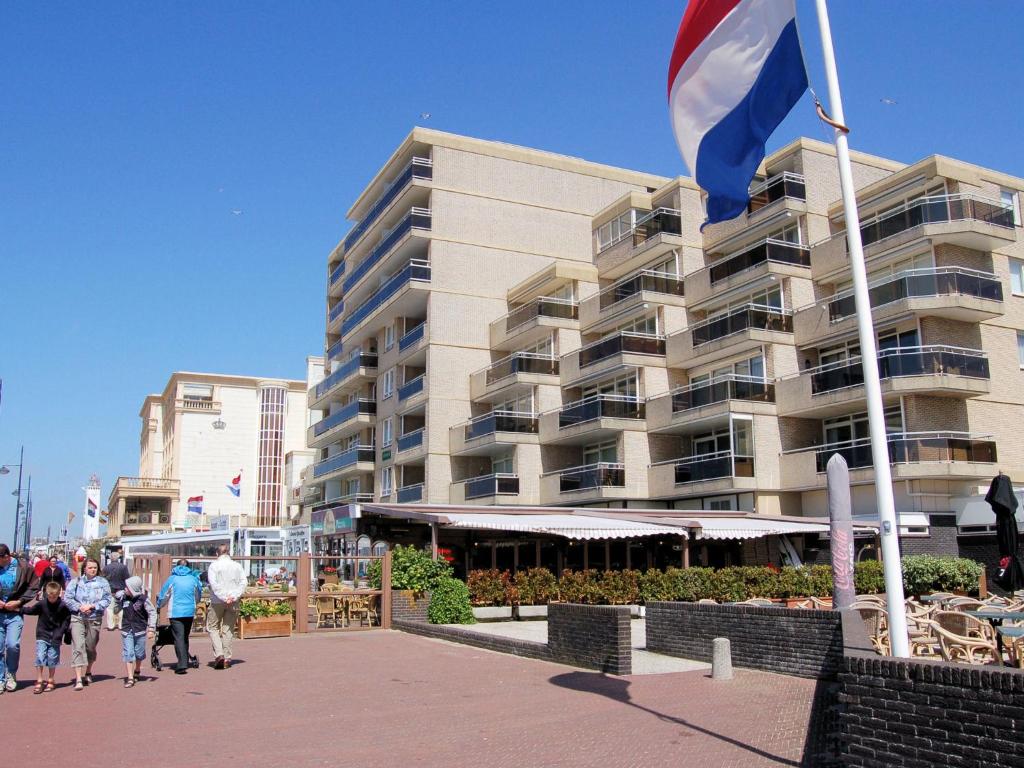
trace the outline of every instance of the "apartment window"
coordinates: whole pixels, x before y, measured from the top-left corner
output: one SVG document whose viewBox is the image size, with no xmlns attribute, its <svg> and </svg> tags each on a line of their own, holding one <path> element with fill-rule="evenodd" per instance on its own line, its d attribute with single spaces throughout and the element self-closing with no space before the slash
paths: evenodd
<svg viewBox="0 0 1024 768">
<path fill-rule="evenodd" d="M 870 435 L 867 413 L 861 413 L 824 420 L 823 424 L 824 442 L 827 444 L 842 443 L 854 440 L 868 439 Z M 884 409 L 886 434 L 902 433 L 903 429 L 901 406 L 897 405 Z"/>
<path fill-rule="evenodd" d="M 354 496 L 360 492 L 360 480 L 357 478 L 353 479 L 349 479 L 345 481 L 345 485 L 344 496 Z"/>
<path fill-rule="evenodd" d="M 492 411 L 503 411 L 526 414 L 533 414 L 534 410 L 533 390 L 532 389 L 525 394 L 499 402 L 494 403 L 492 407 Z"/>
<path fill-rule="evenodd" d="M 618 459 L 617 444 L 615 440 L 583 447 L 583 456 L 584 465 L 600 463 L 616 463 Z"/>
<path fill-rule="evenodd" d="M 597 395 L 614 395 L 630 397 L 637 397 L 637 376 L 633 373 L 632 375 L 621 377 L 598 384 L 583 388 L 581 397 L 585 398 Z"/>
<path fill-rule="evenodd" d="M 757 355 L 752 357 L 721 366 L 711 371 L 692 376 L 690 380 L 691 385 L 698 385 L 705 384 L 716 378 L 732 375 L 764 379 L 765 373 L 764 356 Z"/>
<path fill-rule="evenodd" d="M 184 400 L 196 402 L 209 402 L 213 400 L 213 389 L 212 385 L 191 384 L 186 383 L 182 385 L 182 396 Z"/>
<path fill-rule="evenodd" d="M 901 332 L 883 332 L 879 334 L 877 347 L 879 351 L 890 349 L 895 349 L 916 347 L 920 346 L 920 341 L 917 329 L 915 328 Z"/>
<path fill-rule="evenodd" d="M 674 257 L 665 260 L 660 260 L 657 262 L 647 265 L 644 269 L 665 274 L 678 275 L 679 271 L 676 258 Z"/>
<path fill-rule="evenodd" d="M 614 335 L 615 333 L 622 332 L 636 333 L 654 335 L 658 335 L 658 324 L 656 314 L 650 316 L 636 319 L 620 326 L 608 336 Z"/>
<path fill-rule="evenodd" d="M 553 347 L 552 338 L 549 336 L 533 345 L 518 350 L 518 352 L 529 354 L 534 354 L 553 357 Z"/>
<path fill-rule="evenodd" d="M 380 474 L 381 497 L 388 496 L 392 493 L 393 485 L 393 467 L 389 466 L 381 469 Z"/>
<path fill-rule="evenodd" d="M 794 244 L 801 244 L 801 231 L 798 223 L 793 223 L 779 230 L 769 233 L 768 239 L 779 240 Z"/>
<path fill-rule="evenodd" d="M 1009 262 L 1011 278 L 1011 287 L 1013 294 L 1020 296 L 1024 296 L 1024 261 L 1011 258 Z"/>
<path fill-rule="evenodd" d="M 637 217 L 637 209 L 631 209 L 612 220 L 600 226 L 597 231 L 597 237 L 599 250 L 603 250 L 617 242 L 633 231 Z"/>
<path fill-rule="evenodd" d="M 1024 333 L 1018 331 L 1017 335 L 1019 364 L 1022 369 L 1024 369 Z"/>
<path fill-rule="evenodd" d="M 492 474 L 510 474 L 514 473 L 513 458 L 512 453 L 492 458 Z"/>
<path fill-rule="evenodd" d="M 1021 214 L 1019 198 L 1017 192 L 1013 190 L 1000 190 L 1000 197 L 1002 202 L 1013 210 L 1013 222 L 1015 226 L 1021 226 Z"/>
<path fill-rule="evenodd" d="M 393 419 L 390 416 L 381 422 L 381 446 L 385 448 L 391 446 L 393 437 Z"/>
<path fill-rule="evenodd" d="M 394 368 L 386 370 L 382 378 L 382 399 L 385 400 L 389 399 L 393 395 L 395 388 L 395 382 L 396 372 Z"/>
<path fill-rule="evenodd" d="M 395 325 L 392 323 L 386 326 L 385 329 L 384 350 L 387 351 L 393 348 L 395 341 Z"/>
</svg>

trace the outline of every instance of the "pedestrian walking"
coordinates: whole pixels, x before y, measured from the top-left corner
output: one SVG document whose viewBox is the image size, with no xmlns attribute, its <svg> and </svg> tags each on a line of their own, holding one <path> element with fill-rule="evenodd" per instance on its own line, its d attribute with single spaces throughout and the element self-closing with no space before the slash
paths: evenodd
<svg viewBox="0 0 1024 768">
<path fill-rule="evenodd" d="M 62 572 L 64 576 L 64 583 L 65 585 L 71 581 L 72 577 L 71 569 L 60 555 L 57 555 L 58 565 Z"/>
<path fill-rule="evenodd" d="M 49 558 L 47 565 L 38 576 L 39 584 L 44 585 L 53 582 L 58 584 L 62 593 L 68 580 L 63 569 L 60 566 L 58 557 L 55 555 Z"/>
<path fill-rule="evenodd" d="M 23 608 L 23 614 L 39 616 L 36 625 L 36 662 L 37 677 L 33 693 L 38 694 L 55 690 L 55 669 L 59 665 L 61 646 L 67 636 L 70 641 L 71 612 L 61 599 L 61 585 L 52 581 L 45 584 L 36 599 Z"/>
<path fill-rule="evenodd" d="M 121 600 L 125 589 L 126 581 L 131 575 L 128 568 L 121 560 L 121 552 L 116 550 L 111 552 L 109 561 L 103 571 L 103 577 L 108 581 L 113 598 L 105 613 L 107 630 L 111 631 L 120 628 L 121 622 L 120 612 L 121 608 Z"/>
<path fill-rule="evenodd" d="M 125 688 L 131 688 L 138 681 L 141 670 L 141 664 L 146 655 L 146 641 L 154 637 L 157 619 L 157 611 L 143 587 L 141 576 L 131 576 L 126 581 L 126 586 L 120 599 L 120 607 L 122 646 L 122 657 L 126 667 Z"/>
<path fill-rule="evenodd" d="M 170 606 L 168 615 L 173 636 L 177 661 L 175 673 L 181 675 L 187 674 L 189 655 L 189 636 L 195 616 L 196 605 L 201 596 L 202 586 L 199 579 L 189 566 L 187 560 L 179 559 L 172 571 L 171 575 L 162 587 L 158 598 L 157 607 L 161 608 L 170 600 Z"/>
<path fill-rule="evenodd" d="M 0 544 L 0 693 L 15 691 L 17 687 L 16 676 L 19 664 L 21 639 L 23 627 L 22 606 L 34 598 L 38 590 L 38 582 L 28 561 L 15 558 L 6 544 Z"/>
<path fill-rule="evenodd" d="M 96 650 L 103 618 L 106 609 L 112 599 L 108 582 L 99 573 L 100 568 L 97 560 L 88 557 L 81 563 L 81 575 L 70 582 L 67 587 L 63 598 L 71 613 L 72 658 L 76 679 L 74 690 L 81 691 L 83 687 L 92 683 L 92 668 L 96 658 Z"/>
<path fill-rule="evenodd" d="M 37 577 L 41 577 L 43 572 L 49 565 L 49 559 L 45 550 L 41 548 L 42 549 L 37 550 L 33 559 L 33 564 L 34 572 Z M 44 586 L 46 582 L 41 580 L 40 584 Z"/>
<path fill-rule="evenodd" d="M 231 558 L 228 545 L 220 545 L 217 550 L 218 558 L 208 567 L 207 578 L 211 595 L 206 628 L 213 646 L 215 670 L 231 668 L 233 635 L 238 616 L 239 601 L 247 585 L 247 580 L 243 566 Z"/>
</svg>

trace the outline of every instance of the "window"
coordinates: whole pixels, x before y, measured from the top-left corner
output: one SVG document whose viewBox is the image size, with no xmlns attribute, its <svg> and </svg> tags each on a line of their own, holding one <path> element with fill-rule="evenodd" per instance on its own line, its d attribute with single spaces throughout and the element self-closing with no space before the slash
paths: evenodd
<svg viewBox="0 0 1024 768">
<path fill-rule="evenodd" d="M 345 496 L 354 496 L 360 492 L 360 482 L 358 478 L 353 479 L 349 479 L 345 481 Z"/>
<path fill-rule="evenodd" d="M 867 440 L 870 436 L 867 413 L 861 413 L 824 420 L 823 424 L 824 440 L 826 444 L 843 443 L 855 440 Z M 897 434 L 903 431 L 902 415 L 900 406 L 896 405 L 885 409 L 884 414 L 887 434 Z"/>
<path fill-rule="evenodd" d="M 495 402 L 492 407 L 492 412 L 497 411 L 502 411 L 525 414 L 534 414 L 533 390 L 531 389 L 524 394 L 517 397 L 510 398 L 500 402 Z"/>
<path fill-rule="evenodd" d="M 1019 296 L 1024 296 L 1024 261 L 1010 258 L 1009 262 L 1011 277 L 1011 285 L 1012 293 Z"/>
<path fill-rule="evenodd" d="M 213 389 L 212 385 L 205 385 L 184 383 L 182 386 L 182 398 L 188 401 L 197 401 L 208 402 L 213 400 Z"/>
<path fill-rule="evenodd" d="M 749 377 L 763 380 L 765 376 L 764 359 L 760 354 L 752 357 L 721 366 L 711 371 L 692 376 L 690 380 L 690 385 L 700 385 L 709 383 L 713 379 L 730 375 Z"/>
<path fill-rule="evenodd" d="M 768 234 L 768 239 L 778 240 L 799 245 L 801 242 L 801 231 L 798 223 L 793 223 L 781 229 Z"/>
<path fill-rule="evenodd" d="M 1019 363 L 1021 368 L 1024 369 L 1024 333 L 1018 331 L 1017 335 Z"/>
<path fill-rule="evenodd" d="M 656 315 L 636 319 L 623 324 L 606 336 L 610 336 L 620 332 L 624 332 L 653 335 L 658 335 L 658 324 Z"/>
<path fill-rule="evenodd" d="M 384 347 L 385 351 L 391 350 L 395 342 L 395 326 L 392 322 L 385 327 L 385 332 Z"/>
<path fill-rule="evenodd" d="M 602 250 L 616 243 L 632 232 L 637 218 L 637 214 L 644 215 L 648 212 L 639 212 L 635 209 L 631 209 L 612 220 L 600 226 L 597 231 L 598 249 Z"/>
<path fill-rule="evenodd" d="M 492 474 L 514 474 L 513 458 L 513 454 L 506 454 L 506 455 L 494 457 L 492 460 Z"/>
<path fill-rule="evenodd" d="M 637 378 L 635 374 L 618 378 L 598 384 L 584 387 L 582 391 L 582 399 L 597 395 L 614 395 L 630 397 L 637 397 Z"/>
<path fill-rule="evenodd" d="M 381 426 L 381 446 L 385 448 L 391 446 L 393 437 L 393 419 L 389 417 L 382 421 Z"/>
<path fill-rule="evenodd" d="M 396 372 L 394 368 L 386 370 L 382 379 L 382 399 L 387 400 L 393 395 L 395 387 L 395 376 Z"/>
<path fill-rule="evenodd" d="M 380 495 L 383 497 L 391 495 L 393 486 L 393 467 L 389 466 L 381 469 L 380 476 L 380 484 L 381 488 Z"/>
<path fill-rule="evenodd" d="M 603 443 L 585 446 L 583 452 L 583 457 L 584 465 L 589 465 L 599 463 L 616 463 L 618 459 L 617 444 L 614 440 Z"/>
<path fill-rule="evenodd" d="M 1013 220 L 1014 226 L 1021 226 L 1021 214 L 1019 198 L 1015 190 L 1000 190 L 1000 197 L 1002 202 L 1013 210 Z"/>
<path fill-rule="evenodd" d="M 916 328 L 901 332 L 880 332 L 877 346 L 879 351 L 891 349 L 904 349 L 920 346 L 918 332 Z"/>
</svg>

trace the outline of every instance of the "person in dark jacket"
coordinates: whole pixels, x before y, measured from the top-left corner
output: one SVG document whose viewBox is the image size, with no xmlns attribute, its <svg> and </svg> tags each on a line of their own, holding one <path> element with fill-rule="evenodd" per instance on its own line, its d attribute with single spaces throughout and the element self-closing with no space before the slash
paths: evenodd
<svg viewBox="0 0 1024 768">
<path fill-rule="evenodd" d="M 144 589 L 141 577 L 133 576 L 127 579 L 125 588 L 119 601 L 121 609 L 122 658 L 126 665 L 126 675 L 124 687 L 131 688 L 139 678 L 141 670 L 141 664 L 146 655 L 146 641 L 153 638 L 157 619 L 157 611 Z"/>
<path fill-rule="evenodd" d="M 39 577 L 39 584 L 44 585 L 53 582 L 58 584 L 62 591 L 66 585 L 67 581 L 64 571 L 60 568 L 58 558 L 54 554 L 47 562 L 46 568 L 41 571 Z"/>
<path fill-rule="evenodd" d="M 37 598 L 23 608 L 23 614 L 39 616 L 36 626 L 36 660 L 37 678 L 33 693 L 38 694 L 55 690 L 55 669 L 59 665 L 61 645 L 65 636 L 70 630 L 71 612 L 61 600 L 62 587 L 56 582 L 52 581 L 47 583 Z M 44 683 L 44 674 L 48 670 L 47 678 Z"/>
<path fill-rule="evenodd" d="M 38 583 L 33 569 L 26 560 L 19 560 L 13 557 L 8 545 L 0 543 L 0 695 L 5 691 L 12 692 L 17 688 L 16 675 L 19 664 L 21 639 L 24 621 L 21 614 L 22 606 L 32 600 L 38 591 Z"/>
<path fill-rule="evenodd" d="M 120 627 L 121 622 L 120 611 L 122 594 L 125 589 L 126 581 L 131 575 L 129 569 L 121 560 L 121 552 L 115 550 L 111 552 L 109 561 L 101 574 L 108 582 L 113 598 L 106 611 L 106 626 L 108 631 L 112 631 Z"/>
</svg>

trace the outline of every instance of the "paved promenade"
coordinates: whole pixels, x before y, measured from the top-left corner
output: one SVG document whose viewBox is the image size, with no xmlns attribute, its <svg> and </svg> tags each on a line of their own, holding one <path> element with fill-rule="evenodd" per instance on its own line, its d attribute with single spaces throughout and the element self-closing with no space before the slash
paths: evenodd
<svg viewBox="0 0 1024 768">
<path fill-rule="evenodd" d="M 31 692 L 33 634 L 27 630 L 18 691 L 0 697 L 8 753 L 35 764 L 64 764 L 89 754 L 98 765 L 178 764 L 188 766 L 479 766 L 609 766 L 697 766 L 701 768 L 797 765 L 802 754 L 814 682 L 740 670 L 732 682 L 715 683 L 702 671 L 618 678 L 394 632 L 312 635 L 238 642 L 236 666 L 222 673 L 206 666 L 211 654 L 205 636 L 192 639 L 204 667 L 183 676 L 153 672 L 146 662 L 143 681 L 133 689 L 122 688 L 118 633 L 102 632 L 96 683 L 79 694 L 69 688 L 70 670 L 60 669 L 58 690 L 37 696 Z M 173 661 L 173 648 L 162 650 L 162 661 Z"/>
</svg>

